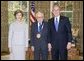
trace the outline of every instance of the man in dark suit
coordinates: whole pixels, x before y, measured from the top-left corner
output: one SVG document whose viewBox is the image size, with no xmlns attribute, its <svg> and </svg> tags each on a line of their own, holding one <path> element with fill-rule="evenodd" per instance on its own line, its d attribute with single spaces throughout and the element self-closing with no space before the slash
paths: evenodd
<svg viewBox="0 0 84 61">
<path fill-rule="evenodd" d="M 48 48 L 51 48 L 52 58 L 54 60 L 60 60 L 58 59 L 63 60 L 67 60 L 67 50 L 71 48 L 72 35 L 71 30 L 71 25 L 69 21 L 69 18 L 64 16 L 61 16 L 60 13 L 60 7 L 56 4 L 54 4 L 52 13 L 54 14 L 54 17 L 48 20 L 50 21 L 48 21 L 49 27 L 49 33 L 50 41 L 50 45 L 49 43 L 50 47 Z"/>
<path fill-rule="evenodd" d="M 32 24 L 31 31 L 31 48 L 33 52 L 34 50 L 34 59 L 36 60 L 40 60 L 40 58 L 43 60 L 47 60 L 48 58 L 48 26 L 47 22 L 44 21 L 44 16 L 42 12 L 38 12 L 37 11 L 36 16 L 37 21 L 36 22 Z"/>
</svg>

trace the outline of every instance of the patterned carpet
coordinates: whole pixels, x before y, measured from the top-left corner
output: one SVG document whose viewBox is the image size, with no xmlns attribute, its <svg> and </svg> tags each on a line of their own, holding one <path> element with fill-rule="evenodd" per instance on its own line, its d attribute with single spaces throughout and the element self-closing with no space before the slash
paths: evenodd
<svg viewBox="0 0 84 61">
<path fill-rule="evenodd" d="M 9 60 L 9 55 L 3 55 L 2 57 L 1 55 L 1 60 Z M 80 60 L 83 60 L 83 57 L 80 56 Z M 28 60 L 27 58 L 26 60 Z"/>
</svg>

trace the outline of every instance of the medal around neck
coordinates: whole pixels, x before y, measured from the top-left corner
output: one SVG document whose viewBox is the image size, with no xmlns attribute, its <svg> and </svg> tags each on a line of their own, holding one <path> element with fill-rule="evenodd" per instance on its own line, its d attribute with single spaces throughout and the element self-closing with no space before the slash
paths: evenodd
<svg viewBox="0 0 84 61">
<path fill-rule="evenodd" d="M 38 39 L 41 38 L 41 34 L 39 32 L 36 36 Z"/>
</svg>

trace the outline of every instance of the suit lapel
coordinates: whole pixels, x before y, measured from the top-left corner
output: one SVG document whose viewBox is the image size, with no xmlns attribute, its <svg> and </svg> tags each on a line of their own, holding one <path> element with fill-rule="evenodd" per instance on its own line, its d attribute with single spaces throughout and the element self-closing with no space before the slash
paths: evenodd
<svg viewBox="0 0 84 61">
<path fill-rule="evenodd" d="M 36 32 L 38 32 L 38 22 L 36 22 L 35 27 Z"/>
<path fill-rule="evenodd" d="M 62 23 L 62 16 L 60 16 L 58 28 L 59 31 Z"/>
<path fill-rule="evenodd" d="M 54 21 L 54 16 L 52 19 L 52 25 L 54 30 L 56 31 Z M 59 28 L 59 27 L 58 26 L 58 28 Z"/>
<path fill-rule="evenodd" d="M 43 20 L 43 27 L 41 32 L 43 33 L 45 28 L 45 22 Z"/>
<path fill-rule="evenodd" d="M 61 20 L 61 16 L 60 16 L 58 28 L 59 31 L 60 28 Z"/>
</svg>

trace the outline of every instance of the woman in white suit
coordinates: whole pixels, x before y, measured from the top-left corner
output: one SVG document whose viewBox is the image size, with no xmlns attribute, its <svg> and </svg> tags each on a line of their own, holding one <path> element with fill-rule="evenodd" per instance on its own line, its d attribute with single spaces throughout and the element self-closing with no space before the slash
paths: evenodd
<svg viewBox="0 0 84 61">
<path fill-rule="evenodd" d="M 20 10 L 16 10 L 18 11 L 15 11 L 14 15 L 16 19 L 14 20 L 16 21 L 11 24 L 10 25 L 9 29 L 8 42 L 8 46 L 10 53 L 10 60 L 25 60 L 26 50 L 27 52 L 28 46 L 28 26 L 23 19 L 23 12 Z"/>
</svg>

